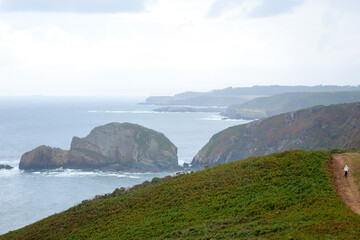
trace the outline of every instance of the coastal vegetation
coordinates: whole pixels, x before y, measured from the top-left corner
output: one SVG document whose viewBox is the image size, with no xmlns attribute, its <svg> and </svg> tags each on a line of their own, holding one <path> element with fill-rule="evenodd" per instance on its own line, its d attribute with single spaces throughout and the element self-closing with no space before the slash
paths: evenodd
<svg viewBox="0 0 360 240">
<path fill-rule="evenodd" d="M 250 100 L 244 103 L 229 106 L 222 114 L 224 116 L 235 119 L 260 119 L 288 112 L 294 111 L 319 105 L 323 105 L 327 106 L 332 104 L 349 103 L 360 101 L 360 91 L 319 91 L 315 92 L 307 92 L 285 93 L 275 95 L 266 97 L 262 97 Z"/>
<path fill-rule="evenodd" d="M 315 151 L 293 150 L 265 156 L 255 157 L 207 168 L 199 172 L 179 174 L 173 177 L 157 178 L 129 189 L 116 189 L 113 193 L 87 200 L 69 210 L 54 215 L 16 231 L 0 236 L 0 239 L 334 239 L 359 239 L 360 216 L 351 211 L 342 201 L 334 189 L 332 181 L 331 164 L 332 154 L 327 151 Z"/>
<path fill-rule="evenodd" d="M 204 147 L 197 153 L 192 162 L 192 166 L 209 166 L 241 159 L 253 156 L 264 155 L 287 150 L 296 149 L 314 150 L 319 149 L 345 148 L 347 149 L 356 148 L 360 148 L 360 102 L 325 106 L 318 106 L 293 112 L 282 114 L 264 119 L 259 120 L 246 124 L 234 126 L 224 130 L 214 135 Z"/>
</svg>

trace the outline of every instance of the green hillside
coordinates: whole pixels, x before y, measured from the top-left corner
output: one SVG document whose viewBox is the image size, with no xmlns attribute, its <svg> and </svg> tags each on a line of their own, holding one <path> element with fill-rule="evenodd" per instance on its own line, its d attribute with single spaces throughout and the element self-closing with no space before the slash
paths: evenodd
<svg viewBox="0 0 360 240">
<path fill-rule="evenodd" d="M 197 153 L 192 162 L 192 166 L 210 166 L 242 159 L 253 156 L 265 155 L 286 150 L 299 149 L 310 150 L 340 148 L 360 148 L 360 102 L 325 106 L 318 106 L 301 110 L 294 112 L 282 114 L 240 125 L 230 127 L 212 136 L 208 143 Z"/>
<path fill-rule="evenodd" d="M 320 92 L 308 92 L 286 93 L 275 95 L 274 96 L 257 98 L 241 104 L 231 106 L 222 114 L 230 118 L 245 119 L 259 119 L 279 114 L 320 105 L 326 105 L 357 102 L 360 101 L 360 91 L 324 91 Z"/>
<path fill-rule="evenodd" d="M 197 172 L 164 179 L 154 178 L 152 183 L 146 182 L 129 190 L 119 189 L 108 195 L 84 202 L 66 211 L 47 218 L 19 230 L 3 235 L 0 239 L 335 239 L 360 239 L 360 217 L 351 211 L 342 201 L 335 191 L 332 184 L 332 176 L 328 169 L 331 164 L 331 154 L 323 151 L 310 152 L 296 150 L 260 157 L 255 157 L 220 165 Z"/>
</svg>

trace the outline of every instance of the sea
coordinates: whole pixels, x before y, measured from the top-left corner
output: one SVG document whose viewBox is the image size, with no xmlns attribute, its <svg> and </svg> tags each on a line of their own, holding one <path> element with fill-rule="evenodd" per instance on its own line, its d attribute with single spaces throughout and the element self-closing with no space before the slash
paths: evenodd
<svg viewBox="0 0 360 240">
<path fill-rule="evenodd" d="M 95 196 L 113 192 L 116 188 L 132 186 L 153 178 L 177 174 L 173 172 L 112 172 L 88 171 L 65 169 L 30 171 L 19 170 L 18 165 L 22 154 L 41 145 L 61 148 L 66 150 L 70 149 L 72 137 L 86 137 L 92 129 L 98 126 L 113 122 L 127 122 L 139 124 L 165 134 L 178 148 L 179 165 L 190 162 L 199 150 L 208 142 L 212 135 L 231 126 L 242 124 L 249 122 L 245 120 L 234 120 L 224 119 L 216 113 L 160 113 L 153 111 L 157 106 L 137 104 L 144 99 L 129 99 L 113 97 L 54 97 L 32 96 L 30 97 L 0 97 L 0 164 L 7 164 L 13 166 L 13 170 L 0 170 L 0 235 L 25 226 L 51 215 L 65 210 Z"/>
</svg>

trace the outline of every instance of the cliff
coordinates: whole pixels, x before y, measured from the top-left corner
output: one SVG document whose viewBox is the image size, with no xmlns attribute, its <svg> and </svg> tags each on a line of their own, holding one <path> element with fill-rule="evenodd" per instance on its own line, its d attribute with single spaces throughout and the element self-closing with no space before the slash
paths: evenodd
<svg viewBox="0 0 360 240">
<path fill-rule="evenodd" d="M 292 111 L 294 111 L 319 105 L 326 105 L 346 103 L 350 103 L 360 101 L 360 91 L 322 91 L 318 92 L 306 92 L 286 93 L 274 95 L 275 96 L 256 98 L 244 103 L 230 106 L 225 111 L 221 112 L 223 116 L 235 119 L 259 119 L 268 117 Z"/>
<path fill-rule="evenodd" d="M 307 150 L 337 148 L 360 148 L 360 103 L 352 103 L 348 104 L 343 104 L 327 106 L 319 106 L 279 115 L 245 124 L 231 127 L 216 134 L 209 141 L 198 153 L 194 158 L 192 162 L 192 166 L 198 166 L 215 165 L 245 158 L 252 156 L 263 155 L 293 149 L 303 149 Z"/>
<path fill-rule="evenodd" d="M 83 138 L 74 137 L 72 141 L 70 151 L 65 151 L 57 148 L 53 148 L 42 146 L 24 154 L 21 159 L 19 166 L 20 169 L 50 169 L 62 167 L 66 168 L 79 169 L 124 170 L 156 171 L 167 170 L 179 170 L 176 146 L 168 139 L 163 134 L 136 124 L 126 123 L 111 123 L 106 125 L 97 127 L 91 131 L 89 135 Z"/>
<path fill-rule="evenodd" d="M 247 101 L 247 97 L 237 96 L 223 96 L 203 95 L 205 96 L 184 97 L 186 98 L 176 97 L 155 97 L 157 96 L 147 98 L 145 103 L 144 104 L 167 105 L 175 106 L 178 105 L 201 106 L 216 106 L 220 107 L 229 106 L 235 104 L 243 103 Z"/>
<path fill-rule="evenodd" d="M 229 106 L 235 104 L 241 104 L 246 102 L 251 99 L 266 96 L 271 96 L 277 94 L 286 93 L 318 91 L 343 91 L 360 90 L 360 86 L 321 86 L 323 85 L 315 86 L 285 86 L 273 85 L 271 86 L 261 86 L 229 88 L 214 90 L 207 92 L 185 92 L 177 94 L 173 96 L 152 96 L 147 98 L 143 104 L 168 105 L 180 105 L 203 106 Z M 318 103 L 317 105 L 322 103 Z"/>
</svg>

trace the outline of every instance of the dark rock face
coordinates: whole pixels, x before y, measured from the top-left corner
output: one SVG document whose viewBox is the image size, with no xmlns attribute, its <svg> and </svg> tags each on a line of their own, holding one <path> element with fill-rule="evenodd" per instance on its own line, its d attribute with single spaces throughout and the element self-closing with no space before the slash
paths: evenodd
<svg viewBox="0 0 360 240">
<path fill-rule="evenodd" d="M 48 169 L 54 169 L 62 167 L 67 163 L 68 159 L 69 151 L 66 151 L 59 148 L 54 148 L 43 145 L 35 149 L 22 155 L 19 166 L 19 169 L 31 170 Z"/>
<path fill-rule="evenodd" d="M 135 124 L 127 123 L 110 123 L 93 129 L 89 135 L 83 138 L 74 137 L 72 141 L 70 151 L 65 151 L 48 147 L 42 146 L 30 152 L 24 154 L 20 162 L 19 169 L 48 169 L 60 167 L 78 169 L 99 169 L 111 171 L 130 170 L 152 171 L 171 170 L 179 170 L 177 154 L 177 149 L 174 144 L 161 133 L 155 131 Z"/>
<path fill-rule="evenodd" d="M 13 169 L 13 167 L 9 165 L 0 164 L 0 171 L 2 169 L 9 170 Z"/>
<path fill-rule="evenodd" d="M 71 168 L 82 168 L 86 169 L 96 167 L 104 166 L 108 164 L 111 164 L 111 159 L 101 154 L 99 147 L 93 144 L 83 140 L 82 139 L 77 137 L 73 137 L 70 150 L 70 160 L 66 166 L 66 167 Z"/>
<path fill-rule="evenodd" d="M 168 169 L 178 169 L 177 148 L 163 134 L 136 124 L 126 123 L 111 123 L 106 125 L 95 128 L 91 132 L 87 137 L 83 138 L 74 137 L 71 144 L 70 155 L 70 160 L 66 166 L 73 168 L 107 168 L 135 170 L 149 170 L 154 171 Z"/>
<path fill-rule="evenodd" d="M 194 158 L 192 162 L 192 166 L 196 167 L 216 165 L 253 156 L 264 155 L 287 150 L 298 149 L 311 150 L 320 149 L 343 148 L 360 148 L 360 103 L 351 103 L 327 106 L 318 106 L 289 113 L 282 114 L 265 119 L 252 122 L 247 124 L 235 126 L 224 130 L 214 135 L 210 140 L 198 153 Z"/>
</svg>

